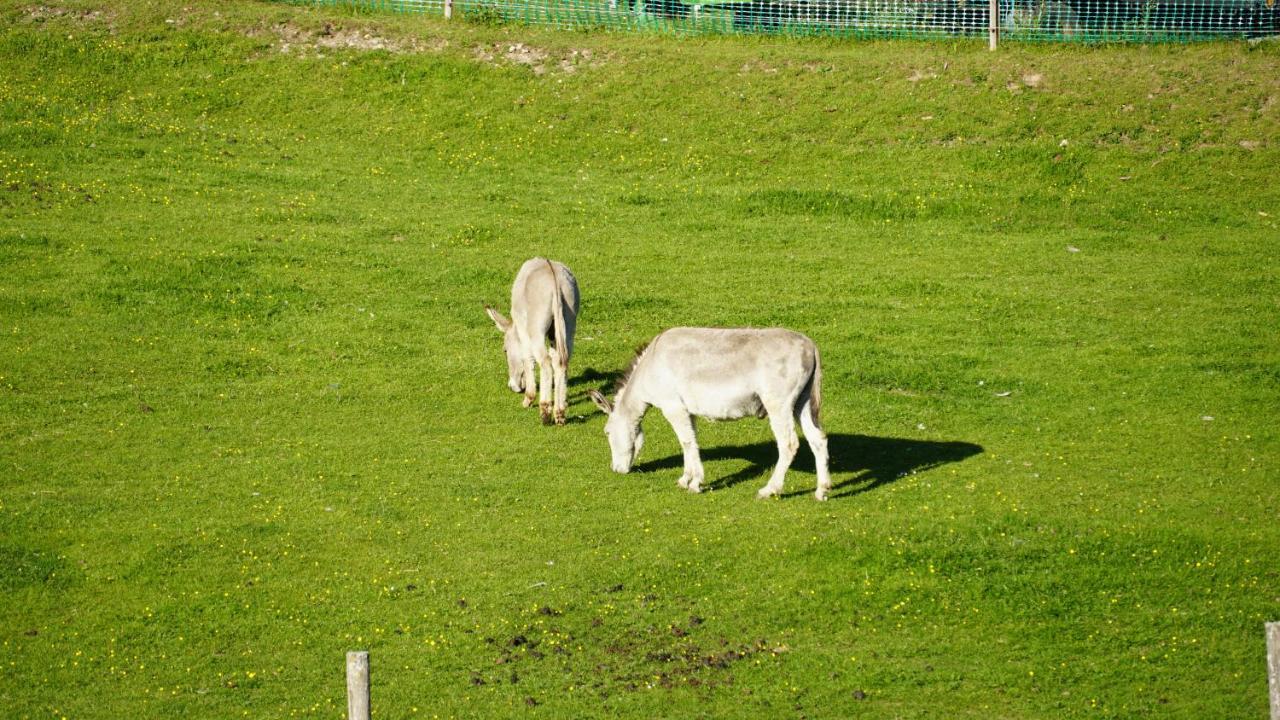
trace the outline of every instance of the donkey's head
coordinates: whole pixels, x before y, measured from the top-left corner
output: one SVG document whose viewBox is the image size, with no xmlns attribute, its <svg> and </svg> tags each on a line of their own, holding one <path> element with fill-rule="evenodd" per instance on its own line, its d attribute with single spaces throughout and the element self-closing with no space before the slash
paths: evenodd
<svg viewBox="0 0 1280 720">
<path fill-rule="evenodd" d="M 512 321 L 490 306 L 485 305 L 485 311 L 504 336 L 504 350 L 508 367 L 508 386 L 513 392 L 520 393 L 525 391 L 524 360 Z"/>
<path fill-rule="evenodd" d="M 608 417 L 605 426 L 605 432 L 608 438 L 612 457 L 611 464 L 614 471 L 620 473 L 627 473 L 637 458 L 643 446 L 644 436 L 640 423 L 640 417 L 623 412 L 620 407 L 616 410 L 613 404 L 599 392 L 593 389 L 588 392 L 593 401 Z"/>
</svg>

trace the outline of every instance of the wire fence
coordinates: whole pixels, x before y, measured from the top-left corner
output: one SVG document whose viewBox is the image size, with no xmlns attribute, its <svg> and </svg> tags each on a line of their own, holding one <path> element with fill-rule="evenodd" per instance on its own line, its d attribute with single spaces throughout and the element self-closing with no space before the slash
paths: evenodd
<svg viewBox="0 0 1280 720">
<path fill-rule="evenodd" d="M 866 38 L 905 37 L 913 38 L 984 37 L 1017 40 L 1079 42 L 1159 42 L 1280 36 L 1280 8 L 1276 0 L 710 0 L 702 3 L 695 0 L 303 0 L 312 5 L 345 6 L 396 12 L 433 13 L 489 24 L 523 24 L 579 29 L 643 30 L 675 34 L 778 34 Z"/>
</svg>

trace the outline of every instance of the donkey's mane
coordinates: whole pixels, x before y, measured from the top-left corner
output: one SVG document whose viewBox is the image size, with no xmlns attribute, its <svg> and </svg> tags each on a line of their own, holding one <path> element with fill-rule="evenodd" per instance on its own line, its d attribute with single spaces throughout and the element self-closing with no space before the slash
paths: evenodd
<svg viewBox="0 0 1280 720">
<path fill-rule="evenodd" d="M 642 359 L 646 351 L 649 347 L 652 341 L 649 341 L 637 347 L 634 355 L 628 366 L 621 376 L 617 384 L 617 389 L 615 393 L 615 397 L 621 394 L 629 382 L 636 368 Z"/>
</svg>

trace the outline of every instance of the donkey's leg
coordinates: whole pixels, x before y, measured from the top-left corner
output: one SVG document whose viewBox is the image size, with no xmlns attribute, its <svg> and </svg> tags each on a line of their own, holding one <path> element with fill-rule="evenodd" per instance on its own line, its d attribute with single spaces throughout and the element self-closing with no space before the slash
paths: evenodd
<svg viewBox="0 0 1280 720">
<path fill-rule="evenodd" d="M 566 421 L 567 397 L 567 371 L 568 359 L 560 354 L 553 346 L 549 351 L 553 373 L 553 390 L 554 420 L 556 425 L 564 425 Z"/>
<path fill-rule="evenodd" d="M 523 378 L 524 394 L 522 402 L 524 408 L 530 407 L 536 402 L 536 385 L 535 360 L 532 355 L 525 357 L 523 364 Z"/>
<path fill-rule="evenodd" d="M 815 464 L 817 475 L 817 488 L 815 494 L 817 500 L 826 500 L 831 486 L 831 479 L 828 466 L 828 445 L 825 433 L 812 416 L 810 401 L 806 401 L 797 414 L 797 418 L 802 428 L 804 436 L 815 457 Z"/>
<path fill-rule="evenodd" d="M 540 415 L 543 425 L 552 424 L 551 400 L 552 396 L 552 365 L 550 353 L 545 345 L 535 347 L 534 353 L 539 368 L 537 385 Z"/>
<path fill-rule="evenodd" d="M 694 493 L 700 492 L 704 473 L 696 440 L 693 417 L 682 407 L 671 409 L 662 409 L 663 413 L 672 426 L 681 444 L 684 464 L 683 472 L 678 482 L 680 487 L 685 488 Z"/>
<path fill-rule="evenodd" d="M 767 408 L 771 427 L 775 436 L 779 452 L 779 459 L 768 483 L 758 491 L 757 496 L 761 499 L 776 495 L 782 491 L 785 475 L 798 449 L 799 439 L 795 431 L 794 421 L 791 413 L 781 409 L 775 412 L 773 408 Z"/>
</svg>

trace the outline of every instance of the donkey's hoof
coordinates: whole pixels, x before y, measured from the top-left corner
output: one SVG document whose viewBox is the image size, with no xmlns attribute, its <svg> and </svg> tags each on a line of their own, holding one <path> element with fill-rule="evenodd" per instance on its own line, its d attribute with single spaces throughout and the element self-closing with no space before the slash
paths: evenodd
<svg viewBox="0 0 1280 720">
<path fill-rule="evenodd" d="M 690 482 L 687 486 L 687 490 L 691 493 L 695 494 L 699 494 L 702 492 L 702 488 L 699 482 Z"/>
<path fill-rule="evenodd" d="M 564 411 L 556 411 L 554 415 L 554 419 L 555 425 L 560 426 L 564 426 L 566 423 L 566 415 Z"/>
<path fill-rule="evenodd" d="M 815 492 L 815 497 L 817 501 L 826 501 L 828 498 L 828 493 L 824 490 L 821 489 Z"/>
<path fill-rule="evenodd" d="M 534 404 L 535 400 L 531 397 L 525 396 L 522 400 L 522 406 L 526 408 L 530 407 Z"/>
<path fill-rule="evenodd" d="M 778 491 L 768 487 L 760 489 L 757 493 L 757 499 L 763 500 L 768 499 L 777 495 Z"/>
</svg>

